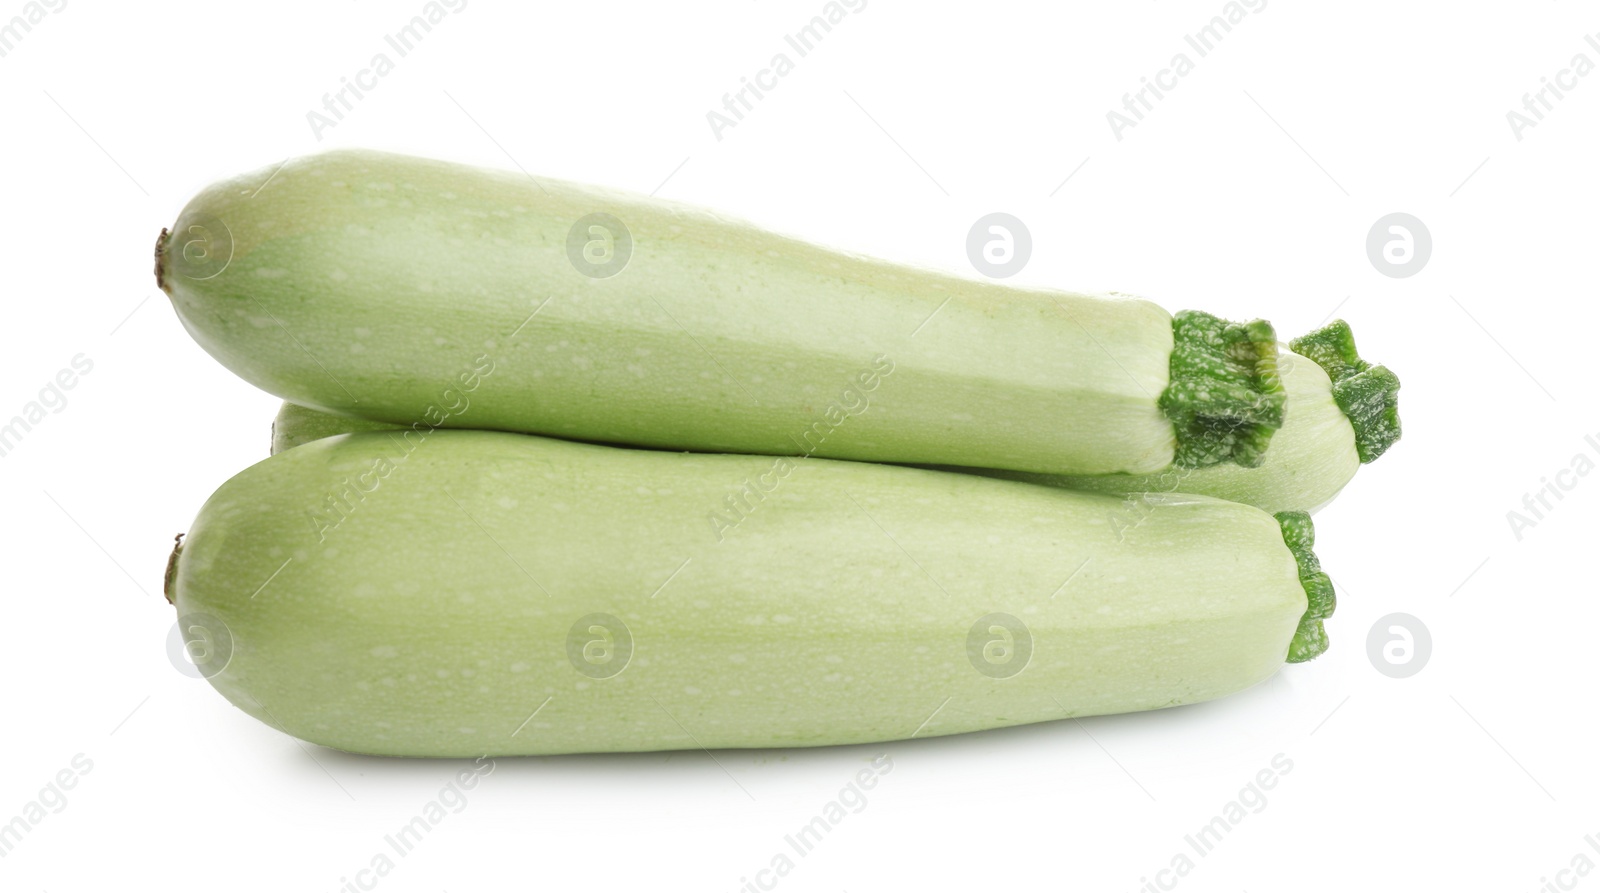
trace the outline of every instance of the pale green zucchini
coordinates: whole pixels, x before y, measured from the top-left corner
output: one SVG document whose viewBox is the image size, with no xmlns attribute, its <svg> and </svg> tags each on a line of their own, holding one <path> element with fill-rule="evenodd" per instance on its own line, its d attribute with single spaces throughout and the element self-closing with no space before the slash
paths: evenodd
<svg viewBox="0 0 1600 893">
<path fill-rule="evenodd" d="M 1258 464 L 1284 415 L 1273 330 L 1261 320 L 1237 326 L 1196 311 L 1170 315 L 1150 302 L 1013 287 L 900 266 L 807 244 L 690 206 L 576 184 L 390 154 L 345 150 L 298 159 L 210 186 L 192 200 L 157 244 L 156 276 L 186 328 L 217 360 L 250 382 L 293 403 L 340 415 L 407 425 L 423 420 L 476 367 L 493 366 L 467 412 L 436 419 L 445 427 L 516 430 L 584 440 L 668 448 L 989 467 L 1051 473 L 1148 473 L 1221 463 Z"/>
<path fill-rule="evenodd" d="M 1134 496 L 1172 492 L 1195 493 L 1250 504 L 1270 513 L 1293 510 L 1312 512 L 1331 501 L 1353 477 L 1361 464 L 1373 461 L 1399 439 L 1401 432 L 1397 406 L 1399 380 L 1386 367 L 1369 365 L 1358 357 L 1348 323 L 1340 319 L 1291 343 L 1293 350 L 1281 350 L 1278 365 L 1287 398 L 1285 420 L 1263 462 L 1254 468 L 1225 463 L 1202 468 L 1170 468 L 1158 474 L 1052 475 L 996 470 L 979 473 L 1053 486 Z"/>
<path fill-rule="evenodd" d="M 1287 399 L 1284 426 L 1273 436 L 1272 447 L 1261 465 L 1250 468 L 1231 463 L 1192 469 L 1174 467 L 1155 475 L 1048 475 L 1025 472 L 944 466 L 942 470 L 971 472 L 1053 486 L 1143 498 L 1146 494 L 1193 493 L 1249 504 L 1267 512 L 1298 511 L 1312 512 L 1331 501 L 1354 476 L 1361 463 L 1372 461 L 1400 436 L 1396 401 L 1399 381 L 1382 366 L 1370 367 L 1369 377 L 1388 377 L 1377 401 L 1345 400 L 1321 365 L 1289 350 L 1281 350 L 1278 362 Z M 405 426 L 343 418 L 285 402 L 274 423 L 274 452 L 321 437 L 366 430 L 402 430 Z M 1349 344 L 1349 350 L 1337 353 L 1355 360 L 1329 363 L 1343 384 L 1353 377 L 1349 370 L 1359 363 L 1347 324 L 1339 320 L 1295 342 L 1312 353 L 1328 353 L 1311 345 Z M 1122 523 L 1138 523 L 1140 513 L 1123 509 L 1116 514 Z"/>
<path fill-rule="evenodd" d="M 1245 688 L 1325 648 L 1321 619 L 1331 610 L 1331 588 L 1311 554 L 1309 519 L 1192 495 L 1155 501 L 1142 524 L 1119 531 L 1106 516 L 1123 503 L 1115 497 L 923 469 L 829 460 L 631 450 L 493 431 L 350 433 L 280 452 L 229 480 L 209 499 L 171 559 L 166 589 L 213 685 L 242 710 L 301 739 L 353 752 L 436 757 L 692 748 L 804 746 L 926 737 L 1075 716 L 1143 710 L 1202 701 Z M 742 499 L 747 509 L 731 531 L 712 520 Z"/>
</svg>

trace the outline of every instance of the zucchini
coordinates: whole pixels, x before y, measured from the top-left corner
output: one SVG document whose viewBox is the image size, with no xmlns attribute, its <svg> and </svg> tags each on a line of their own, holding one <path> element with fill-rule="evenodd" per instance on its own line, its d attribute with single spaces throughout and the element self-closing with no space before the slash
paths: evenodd
<svg viewBox="0 0 1600 893">
<path fill-rule="evenodd" d="M 1039 484 L 1135 496 L 1151 493 L 1178 492 L 1200 494 L 1250 504 L 1270 513 L 1290 510 L 1313 511 L 1330 502 L 1354 476 L 1360 465 L 1374 461 L 1399 439 L 1401 431 L 1397 405 L 1399 379 L 1385 367 L 1366 364 L 1357 354 L 1349 325 L 1340 319 L 1293 342 L 1280 354 L 1279 369 L 1287 398 L 1285 424 L 1272 438 L 1272 448 L 1259 466 L 1249 468 L 1229 463 L 1200 468 L 1170 468 L 1158 474 L 1051 475 L 995 470 L 982 473 Z"/>
<path fill-rule="evenodd" d="M 1284 414 L 1273 329 L 1262 320 L 1236 325 L 1193 310 L 1173 316 L 1149 301 L 1027 289 L 913 269 L 810 245 L 692 207 L 621 192 L 399 155 L 341 149 L 217 183 L 198 194 L 156 243 L 156 280 L 197 342 L 234 373 L 287 401 L 334 414 L 409 426 L 483 354 L 498 370 L 465 413 L 437 420 L 444 427 L 508 430 L 650 447 L 987 467 L 1050 473 L 1148 473 L 1229 462 L 1257 466 Z"/>
<path fill-rule="evenodd" d="M 1166 497 L 1135 530 L 1118 532 L 1105 518 L 1116 497 L 916 468 L 827 460 L 635 450 L 497 432 L 440 430 L 431 433 L 367 432 L 318 440 L 274 455 L 231 478 L 209 499 L 172 556 L 166 588 L 215 688 L 250 715 L 303 740 L 351 752 L 430 757 L 817 745 L 892 740 L 1198 702 L 1243 689 L 1320 650 L 1332 591 L 1312 556 L 1309 519 L 1198 496 Z M 723 538 L 711 518 L 740 497 L 756 500 L 739 526 Z"/>
<path fill-rule="evenodd" d="M 1013 471 L 942 466 L 940 470 L 969 472 L 1045 485 L 1144 498 L 1145 494 L 1178 492 L 1205 495 L 1252 505 L 1267 512 L 1314 511 L 1331 501 L 1355 475 L 1360 465 L 1378 458 L 1401 435 L 1397 410 L 1398 379 L 1383 366 L 1366 366 L 1355 352 L 1348 325 L 1341 320 L 1293 342 L 1309 353 L 1320 355 L 1341 381 L 1336 387 L 1322 365 L 1287 349 L 1280 352 L 1279 367 L 1287 399 L 1285 424 L 1273 437 L 1272 448 L 1261 465 L 1251 468 L 1229 463 L 1194 469 L 1170 468 L 1156 475 L 1048 475 Z M 327 436 L 364 430 L 402 430 L 404 426 L 342 418 L 285 402 L 274 424 L 274 451 Z M 1116 516 L 1120 524 L 1138 523 L 1143 513 L 1120 507 Z M 1351 390 L 1352 383 L 1368 391 Z"/>
</svg>

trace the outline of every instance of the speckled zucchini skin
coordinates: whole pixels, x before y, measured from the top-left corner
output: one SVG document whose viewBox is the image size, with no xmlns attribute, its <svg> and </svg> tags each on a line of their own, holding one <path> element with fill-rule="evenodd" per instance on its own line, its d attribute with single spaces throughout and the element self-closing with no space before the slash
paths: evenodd
<svg viewBox="0 0 1600 893">
<path fill-rule="evenodd" d="M 188 204 L 157 246 L 157 278 L 187 329 L 206 350 L 244 379 L 291 402 L 339 415 L 410 426 L 485 359 L 497 370 L 466 412 L 443 419 L 446 427 L 508 430 L 650 447 L 1004 468 L 1047 473 L 1153 473 L 1174 464 L 1256 463 L 1283 416 L 1269 325 L 1231 325 L 1202 314 L 1175 317 L 1149 301 L 1014 287 L 901 266 L 811 245 L 691 206 L 555 180 L 370 151 L 343 150 L 298 159 L 208 186 Z"/>
<path fill-rule="evenodd" d="M 1150 501 L 1132 519 L 1122 498 L 922 469 L 840 461 L 632 450 L 496 432 L 436 430 L 430 433 L 370 432 L 320 439 L 275 455 L 230 479 L 206 502 L 174 557 L 167 588 L 186 629 L 205 639 L 210 683 L 245 712 L 306 741 L 355 752 L 433 757 L 836 744 L 940 735 L 1068 717 L 1150 709 L 1216 698 L 1268 678 L 1285 660 L 1308 603 L 1301 566 L 1273 517 L 1247 506 L 1195 496 Z"/>
</svg>

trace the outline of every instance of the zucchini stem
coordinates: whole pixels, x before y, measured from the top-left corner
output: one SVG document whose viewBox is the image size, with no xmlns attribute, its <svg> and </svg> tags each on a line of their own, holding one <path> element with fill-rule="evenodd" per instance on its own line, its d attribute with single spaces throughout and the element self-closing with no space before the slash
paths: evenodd
<svg viewBox="0 0 1600 893">
<path fill-rule="evenodd" d="M 168 229 L 163 227 L 156 243 L 154 251 L 155 266 L 154 270 L 158 288 L 164 292 L 166 291 L 165 274 L 165 249 L 170 239 L 170 233 Z"/>
<path fill-rule="evenodd" d="M 1283 534 L 1284 541 L 1296 560 L 1299 579 L 1307 597 L 1307 609 L 1301 619 L 1290 644 L 1286 661 L 1292 663 L 1309 661 L 1328 649 L 1328 639 L 1323 622 L 1335 610 L 1336 596 L 1331 578 L 1321 570 L 1320 562 L 1313 550 L 1315 534 L 1310 514 L 1300 511 L 1286 511 L 1275 514 Z"/>
<path fill-rule="evenodd" d="M 1258 467 L 1263 461 L 1271 436 L 1284 422 L 1286 396 L 1278 370 L 1276 336 L 1273 327 L 1264 319 L 1238 324 L 1199 311 L 1181 311 L 1173 316 L 1174 345 L 1169 363 L 1169 383 L 1159 399 L 1159 407 L 1173 423 L 1177 442 L 1173 465 L 1182 468 L 1199 468 L 1231 461 L 1245 467 Z"/>
<path fill-rule="evenodd" d="M 1370 463 L 1380 456 L 1401 437 L 1401 428 L 1397 405 L 1400 383 L 1396 375 L 1382 365 L 1371 365 L 1360 358 L 1349 326 L 1344 320 L 1336 320 L 1326 326 L 1289 342 L 1293 351 L 1318 363 L 1328 374 L 1333 384 L 1333 395 L 1336 403 L 1349 419 L 1354 430 L 1358 455 L 1362 463 Z"/>
<path fill-rule="evenodd" d="M 185 534 L 180 533 L 175 536 L 175 544 L 170 554 L 164 576 L 163 593 L 169 604 L 175 604 L 175 587 L 177 568 Z"/>
</svg>

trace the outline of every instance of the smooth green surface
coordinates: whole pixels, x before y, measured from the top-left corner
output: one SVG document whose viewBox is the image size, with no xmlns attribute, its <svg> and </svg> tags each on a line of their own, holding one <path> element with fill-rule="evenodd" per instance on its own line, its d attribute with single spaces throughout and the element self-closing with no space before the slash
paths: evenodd
<svg viewBox="0 0 1600 893">
<path fill-rule="evenodd" d="M 430 434 L 368 433 L 326 438 L 275 455 L 228 480 L 202 508 L 180 550 L 170 592 L 181 616 L 212 615 L 231 635 L 231 657 L 210 682 L 244 711 L 305 740 L 356 752 L 427 756 L 817 745 L 924 737 L 1075 716 L 1149 709 L 1207 700 L 1247 687 L 1275 673 L 1308 606 L 1298 563 L 1273 517 L 1246 506 L 1191 495 L 1130 506 L 1119 498 L 921 469 L 827 460 L 639 451 L 492 432 L 436 431 Z M 622 621 L 633 646 L 626 668 L 606 679 L 579 672 L 584 646 L 617 656 L 620 641 L 581 625 L 573 658 L 568 639 L 579 619 L 598 612 Z M 1032 652 L 1023 665 L 1017 633 L 1009 641 L 978 620 L 998 612 L 1022 622 Z M 990 650 L 968 651 L 974 625 Z"/>
<path fill-rule="evenodd" d="M 1263 462 L 1255 468 L 1229 463 L 1194 469 L 1173 468 L 1151 475 L 1049 475 L 992 470 L 979 473 L 1034 483 L 1105 493 L 1124 494 L 1136 499 L 1147 493 L 1194 493 L 1250 504 L 1269 513 L 1293 510 L 1312 511 L 1331 501 L 1353 477 L 1361 465 L 1351 424 L 1334 399 L 1330 379 L 1319 365 L 1290 351 L 1281 352 L 1278 365 L 1287 399 L 1285 423 L 1275 435 Z"/>
<path fill-rule="evenodd" d="M 216 359 L 252 383 L 291 402 L 332 413 L 409 425 L 428 416 L 472 369 L 492 365 L 467 412 L 443 415 L 443 426 L 526 431 L 584 440 L 684 449 L 965 465 L 1058 473 L 1156 472 L 1174 463 L 1177 438 L 1160 405 L 1174 351 L 1173 316 L 1150 302 L 1020 288 L 919 270 L 814 246 L 689 206 L 566 182 L 368 151 L 342 150 L 288 162 L 215 184 L 193 198 L 158 247 L 158 278 L 187 329 Z M 1198 461 L 1222 461 L 1243 443 L 1259 449 L 1261 420 L 1241 419 L 1235 356 L 1214 390 L 1192 380 L 1166 401 L 1188 436 L 1216 437 L 1186 452 Z M 569 233 L 595 212 L 615 215 L 631 237 L 631 259 L 615 276 L 591 279 L 569 255 Z M 598 231 L 584 225 L 575 244 L 604 255 Z M 1246 379 L 1266 380 L 1245 357 Z"/>
<path fill-rule="evenodd" d="M 272 424 L 271 455 L 299 445 L 339 434 L 369 431 L 404 430 L 404 426 L 388 423 L 341 417 L 306 408 L 286 401 L 281 407 Z"/>
<path fill-rule="evenodd" d="M 1253 468 L 1227 462 L 1203 468 L 1170 468 L 1157 474 L 1055 475 L 942 465 L 942 470 L 974 473 L 1050 486 L 1119 495 L 1138 501 L 1148 494 L 1186 493 L 1204 495 L 1251 505 L 1266 512 L 1314 511 L 1330 502 L 1355 475 L 1361 464 L 1351 423 L 1333 397 L 1331 381 L 1320 365 L 1286 350 L 1280 353 L 1277 364 L 1288 408 L 1283 428 L 1273 435 L 1272 447 L 1261 464 Z M 402 426 L 347 419 L 285 403 L 274 422 L 274 451 L 335 434 L 385 428 L 400 430 Z"/>
</svg>

